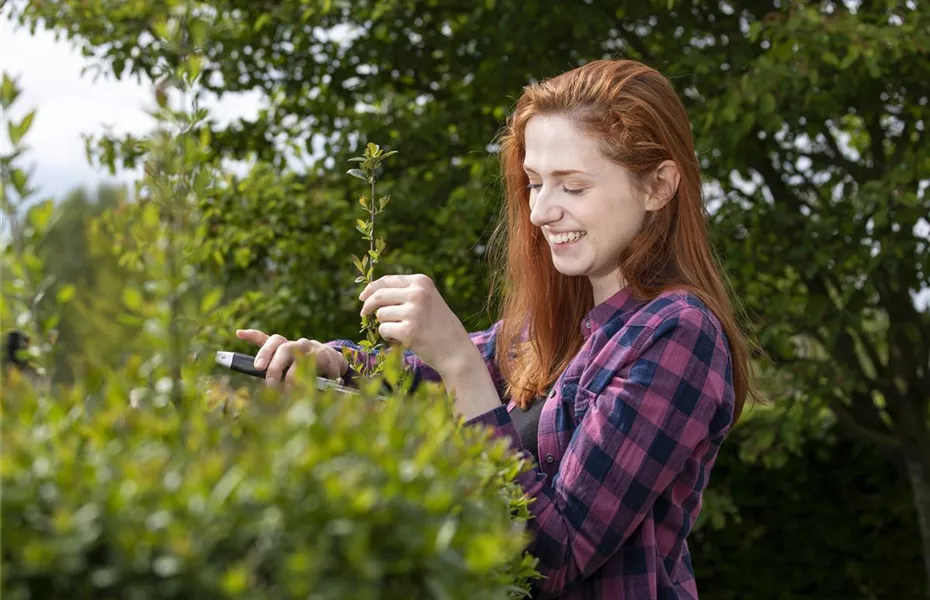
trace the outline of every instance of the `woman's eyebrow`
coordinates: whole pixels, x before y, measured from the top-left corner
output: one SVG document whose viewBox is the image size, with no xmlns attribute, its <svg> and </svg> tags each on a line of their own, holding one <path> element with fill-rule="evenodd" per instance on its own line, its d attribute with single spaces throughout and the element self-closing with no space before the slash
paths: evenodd
<svg viewBox="0 0 930 600">
<path fill-rule="evenodd" d="M 566 170 L 559 170 L 553 171 L 549 174 L 554 177 L 563 177 L 571 175 L 578 174 L 586 175 L 588 174 L 580 170 L 572 169 Z M 538 174 L 536 170 L 529 166 L 524 165 L 524 170 L 534 174 Z"/>
</svg>

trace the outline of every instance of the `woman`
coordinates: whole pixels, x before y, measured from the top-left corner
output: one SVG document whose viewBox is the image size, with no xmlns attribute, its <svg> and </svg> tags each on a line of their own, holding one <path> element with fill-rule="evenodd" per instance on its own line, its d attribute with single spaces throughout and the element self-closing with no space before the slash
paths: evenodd
<svg viewBox="0 0 930 600">
<path fill-rule="evenodd" d="M 698 595 L 687 543 L 720 444 L 752 390 L 746 341 L 738 327 L 706 234 L 700 175 L 686 112 L 665 77 L 635 61 L 598 61 L 525 88 L 506 127 L 500 148 L 506 191 L 504 274 L 506 289 L 501 318 L 490 330 L 469 335 L 425 275 L 385 276 L 361 292 L 362 313 L 377 316 L 383 338 L 408 347 L 408 363 L 419 378 L 440 379 L 455 397 L 456 408 L 469 422 L 487 425 L 538 460 L 539 469 L 520 476 L 527 495 L 533 496 L 530 551 L 541 560 L 537 597 L 575 599 L 693 599 Z M 255 360 L 275 386 L 297 353 L 313 353 L 322 375 L 346 376 L 348 365 L 337 348 L 349 342 L 290 341 L 250 329 L 236 334 L 262 346 Z"/>
</svg>

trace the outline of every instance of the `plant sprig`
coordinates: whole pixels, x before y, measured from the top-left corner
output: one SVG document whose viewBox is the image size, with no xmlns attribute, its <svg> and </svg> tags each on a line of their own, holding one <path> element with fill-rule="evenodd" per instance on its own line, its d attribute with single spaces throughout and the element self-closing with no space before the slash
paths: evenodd
<svg viewBox="0 0 930 600">
<path fill-rule="evenodd" d="M 382 196 L 376 201 L 375 184 L 382 170 L 381 163 L 398 151 L 385 151 L 374 143 L 368 143 L 362 156 L 352 157 L 348 162 L 359 163 L 357 168 L 351 169 L 346 173 L 370 184 L 370 197 L 360 196 L 359 203 L 367 214 L 367 220 L 357 219 L 356 228 L 369 244 L 368 252 L 360 258 L 352 254 L 353 263 L 360 274 L 354 282 L 366 286 L 374 280 L 374 269 L 386 245 L 383 239 L 375 236 L 375 216 L 383 212 L 390 200 L 390 196 Z M 376 318 L 362 315 L 360 332 L 367 336 L 359 345 L 365 353 L 371 353 L 382 349 Z M 378 351 L 373 365 L 369 365 L 350 349 L 346 348 L 342 351 L 349 362 L 363 376 L 369 377 L 382 373 L 384 366 L 384 353 Z"/>
</svg>

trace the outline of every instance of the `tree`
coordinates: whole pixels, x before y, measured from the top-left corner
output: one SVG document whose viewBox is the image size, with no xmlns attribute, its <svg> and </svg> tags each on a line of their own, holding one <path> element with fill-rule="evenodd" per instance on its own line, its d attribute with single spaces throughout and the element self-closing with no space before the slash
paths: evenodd
<svg viewBox="0 0 930 600">
<path fill-rule="evenodd" d="M 91 194 L 84 188 L 77 188 L 69 192 L 57 205 L 57 217 L 37 250 L 37 254 L 54 282 L 47 297 L 53 300 L 61 288 L 67 286 L 74 290 L 72 301 L 61 310 L 57 342 L 53 350 L 55 380 L 70 381 L 74 378 L 73 365 L 85 362 L 85 358 L 93 356 L 100 362 L 116 366 L 121 357 L 132 351 L 138 330 L 113 318 L 121 307 L 121 291 L 129 282 L 130 274 L 118 265 L 118 258 L 104 242 L 109 240 L 95 238 L 92 233 L 92 224 L 107 211 L 118 210 L 128 202 L 128 190 L 123 187 L 103 184 Z M 87 342 L 92 342 L 90 347 L 81 346 Z M 106 355 L 111 351 L 117 354 Z"/>
<path fill-rule="evenodd" d="M 521 85 L 598 57 L 623 56 L 642 60 L 668 74 L 686 99 L 710 185 L 716 241 L 766 351 L 790 386 L 785 395 L 812 407 L 828 407 L 846 430 L 894 457 L 910 479 L 930 586 L 930 311 L 916 306 L 913 296 L 930 285 L 927 181 L 930 177 L 930 142 L 924 134 L 930 94 L 930 9 L 920 2 L 887 0 L 800 2 L 769 0 L 619 2 L 600 0 L 569 5 L 538 1 L 459 3 L 425 0 L 246 3 L 231 0 L 208 3 L 226 29 L 216 35 L 207 57 L 204 76 L 216 93 L 262 89 L 269 105 L 256 119 L 215 128 L 215 148 L 230 158 L 259 158 L 280 171 L 283 182 L 305 177 L 332 199 L 328 209 L 338 214 L 356 192 L 345 185 L 341 159 L 371 138 L 405 147 L 394 167 L 389 240 L 403 240 L 385 256 L 394 267 L 430 271 L 461 316 L 479 312 L 486 272 L 477 267 L 495 211 L 494 135 Z M 117 77 L 150 72 L 157 62 L 173 57 L 145 36 L 157 15 L 177 2 L 86 3 L 68 0 L 30 4 L 13 12 L 31 27 L 42 21 L 73 38 Z M 281 140 L 307 147 L 315 139 L 332 162 L 290 176 Z M 303 252 L 307 232 L 283 221 L 269 221 L 277 237 Z M 285 250 L 279 241 L 259 239 L 269 234 L 253 229 L 249 251 Z M 300 291 L 303 272 L 293 271 L 279 278 L 279 285 Z M 325 290 L 346 313 L 352 306 L 350 292 Z M 314 285 L 344 266 L 315 265 Z M 327 236 L 341 249 L 342 223 L 337 215 Z M 113 146 L 113 154 L 132 159 L 131 144 Z M 349 318 L 331 323 L 325 334 L 349 325 Z M 296 200 L 281 196 L 280 215 Z"/>
</svg>

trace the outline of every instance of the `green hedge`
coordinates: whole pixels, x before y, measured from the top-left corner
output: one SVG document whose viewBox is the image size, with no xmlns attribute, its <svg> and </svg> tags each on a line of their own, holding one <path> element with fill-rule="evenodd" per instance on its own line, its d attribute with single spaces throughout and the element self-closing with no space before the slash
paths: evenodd
<svg viewBox="0 0 930 600">
<path fill-rule="evenodd" d="M 168 400 L 165 385 L 134 391 L 111 379 L 104 394 L 88 394 L 77 386 L 43 397 L 30 387 L 5 381 L 2 393 L 2 598 L 15 599 L 294 598 L 334 599 L 423 598 L 477 599 L 519 597 L 524 589 L 514 584 L 534 571 L 524 553 L 527 504 L 511 481 L 524 467 L 501 442 L 490 442 L 484 429 L 460 427 L 444 394 L 425 388 L 412 397 L 383 400 L 300 388 L 284 399 L 267 393 L 241 404 L 232 416 L 229 390 L 206 389 L 210 379 L 186 377 L 185 400 L 190 408 L 176 409 Z"/>
</svg>

